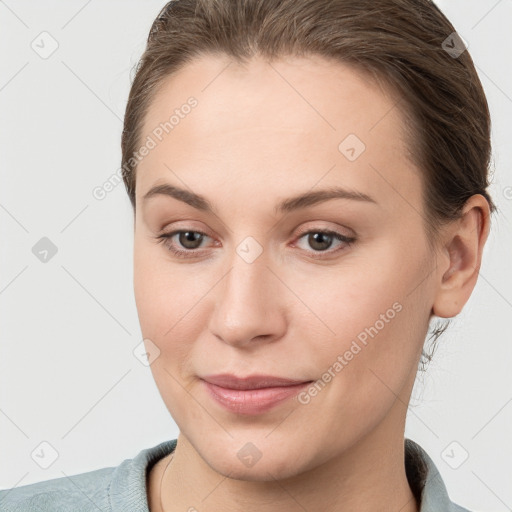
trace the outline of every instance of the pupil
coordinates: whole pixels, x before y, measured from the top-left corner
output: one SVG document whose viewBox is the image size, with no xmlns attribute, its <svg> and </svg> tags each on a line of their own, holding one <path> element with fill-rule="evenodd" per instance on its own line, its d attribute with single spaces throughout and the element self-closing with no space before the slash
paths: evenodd
<svg viewBox="0 0 512 512">
<path fill-rule="evenodd" d="M 312 247 L 320 250 L 324 250 L 329 248 L 331 244 L 332 240 L 331 241 L 332 236 L 326 233 L 316 233 L 312 235 L 310 235 L 310 242 Z M 322 243 L 326 243 L 324 239 L 325 236 L 328 240 L 327 247 L 322 246 Z M 316 246 L 315 248 L 316 243 L 320 243 L 320 247 Z"/>
<path fill-rule="evenodd" d="M 201 234 L 197 232 L 193 232 L 188 231 L 180 233 L 180 243 L 185 247 L 192 249 L 197 248 L 194 246 L 194 242 L 201 238 Z M 186 245 L 189 243 L 193 244 L 191 245 L 193 246 Z"/>
</svg>

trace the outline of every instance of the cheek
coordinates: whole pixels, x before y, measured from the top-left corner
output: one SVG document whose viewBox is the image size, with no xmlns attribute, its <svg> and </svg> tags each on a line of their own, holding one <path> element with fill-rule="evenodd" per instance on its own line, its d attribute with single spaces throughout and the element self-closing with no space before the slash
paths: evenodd
<svg viewBox="0 0 512 512">
<path fill-rule="evenodd" d="M 178 347 L 171 348 L 166 341 L 172 339 L 176 325 L 180 326 L 179 319 L 183 314 L 180 310 L 183 303 L 177 296 L 179 285 L 176 278 L 172 279 L 166 273 L 169 269 L 163 263 L 163 258 L 159 256 L 160 247 L 152 247 L 149 242 L 136 240 L 134 250 L 134 272 L 133 276 L 134 294 L 141 332 L 144 339 L 149 339 L 160 350 L 160 356 L 150 365 L 153 373 L 159 368 L 168 356 L 169 352 Z"/>
<path fill-rule="evenodd" d="M 150 366 L 158 384 L 164 381 L 171 390 L 176 384 L 172 377 L 185 384 L 186 375 L 190 373 L 189 368 L 190 354 L 194 347 L 194 340 L 198 339 L 205 327 L 206 309 L 209 303 L 207 292 L 213 286 L 210 282 L 211 274 L 191 271 L 191 267 L 187 265 L 180 266 L 170 262 L 165 256 L 164 249 L 159 246 L 155 247 L 148 243 L 135 244 L 134 257 L 134 294 L 142 335 L 158 347 L 160 355 Z"/>
<path fill-rule="evenodd" d="M 307 274 L 305 269 L 301 273 L 307 276 L 297 280 L 297 275 L 291 272 L 282 280 L 294 283 L 293 290 L 297 298 L 296 314 L 295 321 L 308 323 L 310 328 L 316 324 L 315 331 L 323 330 L 325 342 L 331 346 L 334 339 L 347 340 L 353 338 L 371 326 L 390 310 L 388 316 L 395 317 L 394 303 L 402 301 L 406 278 L 398 280 L 394 277 L 404 270 L 389 251 L 379 251 L 374 248 L 371 254 L 355 253 L 336 266 L 320 268 L 310 268 Z"/>
<path fill-rule="evenodd" d="M 304 306 L 300 306 L 302 315 L 295 316 L 302 332 L 321 333 L 309 338 L 310 353 L 318 370 L 345 375 L 339 385 L 363 390 L 366 383 L 375 382 L 376 378 L 368 369 L 373 369 L 395 388 L 400 387 L 400 383 L 409 374 L 422 347 L 428 323 L 428 262 L 420 244 L 400 244 L 399 240 L 383 240 L 373 245 L 371 250 L 362 250 L 337 268 L 312 273 L 295 287 L 294 291 L 311 310 L 304 313 Z"/>
<path fill-rule="evenodd" d="M 142 336 L 145 340 L 150 340 L 150 344 L 146 341 L 146 349 L 151 352 L 155 344 L 159 352 L 158 356 L 152 361 L 150 368 L 155 382 L 163 401 L 177 423 L 180 427 L 198 419 L 193 417 L 199 413 L 193 408 L 188 408 L 183 405 L 190 402 L 190 397 L 186 391 L 187 383 L 185 376 L 189 373 L 187 369 L 193 344 L 191 340 L 199 335 L 196 329 L 200 324 L 195 317 L 197 312 L 194 306 L 200 298 L 199 289 L 183 280 L 183 272 L 167 261 L 161 247 L 153 247 L 148 243 L 136 243 L 134 250 L 134 293 Z"/>
<path fill-rule="evenodd" d="M 136 239 L 134 249 L 134 294 L 140 321 L 144 334 L 161 337 L 168 332 L 184 313 L 185 306 L 191 299 L 194 288 L 193 284 L 183 279 L 183 272 L 178 266 L 170 264 L 165 255 L 165 249 L 160 244 L 142 239 Z"/>
<path fill-rule="evenodd" d="M 159 289 L 155 287 L 159 270 L 158 266 L 153 259 L 152 251 L 147 250 L 141 241 L 138 240 L 136 235 L 134 250 L 134 271 L 133 275 L 134 295 L 142 333 L 144 337 L 152 339 L 158 332 L 155 325 L 155 319 L 159 313 L 157 305 Z"/>
<path fill-rule="evenodd" d="M 311 287 L 305 284 L 304 292 L 309 288 L 311 302 L 315 304 L 322 319 L 336 334 L 330 333 L 326 328 L 327 335 L 309 339 L 308 356 L 318 370 L 317 386 L 306 396 L 302 396 L 306 415 L 319 418 L 323 411 L 333 411 L 330 415 L 323 415 L 323 420 L 317 425 L 318 435 L 336 439 L 343 445 L 351 436 L 362 436 L 381 422 L 392 409 L 402 413 L 402 403 L 407 403 L 407 387 L 416 368 L 424 337 L 422 329 L 425 313 L 421 296 L 426 291 L 420 286 L 411 294 L 410 282 L 417 284 L 416 275 L 420 273 L 418 261 L 415 268 L 405 269 L 398 264 L 391 264 L 386 268 L 380 266 L 378 271 L 357 274 L 355 269 L 341 280 L 333 280 L 329 286 L 329 293 L 311 295 Z M 395 272 L 402 272 L 403 279 L 397 281 L 393 279 Z"/>
</svg>

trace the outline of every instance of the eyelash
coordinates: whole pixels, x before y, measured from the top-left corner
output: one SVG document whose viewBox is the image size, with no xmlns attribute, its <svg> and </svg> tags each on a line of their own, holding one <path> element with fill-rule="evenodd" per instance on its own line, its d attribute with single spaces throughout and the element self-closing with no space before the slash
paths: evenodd
<svg viewBox="0 0 512 512">
<path fill-rule="evenodd" d="M 312 256 L 316 259 L 322 259 L 331 256 L 347 247 L 349 247 L 356 241 L 356 237 L 348 237 L 336 231 L 316 229 L 311 229 L 300 234 L 298 240 L 311 233 L 331 235 L 337 240 L 346 244 L 340 248 L 334 250 L 316 251 L 312 251 L 322 255 L 323 256 Z M 189 232 L 193 233 L 197 233 L 204 236 L 209 237 L 206 233 L 198 230 L 182 229 L 167 233 L 163 233 L 155 237 L 158 243 L 162 243 L 171 253 L 180 258 L 192 258 L 196 256 L 199 249 L 182 250 L 174 248 L 165 243 L 177 234 Z"/>
</svg>

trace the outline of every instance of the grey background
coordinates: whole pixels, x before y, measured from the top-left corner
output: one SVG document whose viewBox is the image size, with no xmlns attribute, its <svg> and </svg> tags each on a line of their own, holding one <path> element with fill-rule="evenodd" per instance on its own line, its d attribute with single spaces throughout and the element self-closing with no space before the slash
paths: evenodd
<svg viewBox="0 0 512 512">
<path fill-rule="evenodd" d="M 148 368 L 132 353 L 142 340 L 134 301 L 132 281 L 133 222 L 130 204 L 122 182 L 99 201 L 92 193 L 119 172 L 122 120 L 133 69 L 143 50 L 150 25 L 165 1 L 15 1 L 0 2 L 0 144 L 0 227 L 1 231 L 0 272 L 0 489 L 116 465 L 147 447 L 177 436 L 178 430 L 163 403 Z M 511 336 L 508 321 L 512 313 L 511 229 L 512 191 L 512 119 L 512 0 L 438 0 L 440 6 L 467 43 L 487 94 L 492 114 L 495 175 L 491 191 L 501 211 L 495 216 L 478 284 L 470 300 L 443 338 L 426 375 L 418 377 L 409 409 L 406 436 L 422 444 L 443 474 L 451 499 L 472 510 L 503 511 L 512 509 L 512 436 Z M 40 54 L 58 43 L 58 48 L 45 59 Z M 50 250 L 44 263 L 33 252 Z M 59 456 L 45 469 L 40 466 L 52 462 L 53 448 Z M 52 257 L 50 244 L 58 250 Z"/>
</svg>

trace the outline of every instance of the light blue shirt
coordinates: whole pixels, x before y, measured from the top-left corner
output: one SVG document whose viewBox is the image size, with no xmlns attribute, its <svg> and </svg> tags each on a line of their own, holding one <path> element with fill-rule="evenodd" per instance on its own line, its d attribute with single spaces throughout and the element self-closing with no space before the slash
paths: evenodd
<svg viewBox="0 0 512 512">
<path fill-rule="evenodd" d="M 80 512 L 149 512 L 147 498 L 146 478 L 147 470 L 159 460 L 174 450 L 178 440 L 174 439 L 143 450 L 132 459 L 126 459 L 119 466 L 103 468 L 67 477 L 58 478 L 0 491 L 0 512 L 70 512 L 80 510 Z M 407 478 L 414 493 L 421 493 L 421 505 L 420 512 L 471 512 L 466 509 L 451 502 L 441 476 L 434 463 L 421 446 L 405 437 L 405 457 Z M 191 503 L 191 506 L 201 509 L 200 504 Z"/>
</svg>

